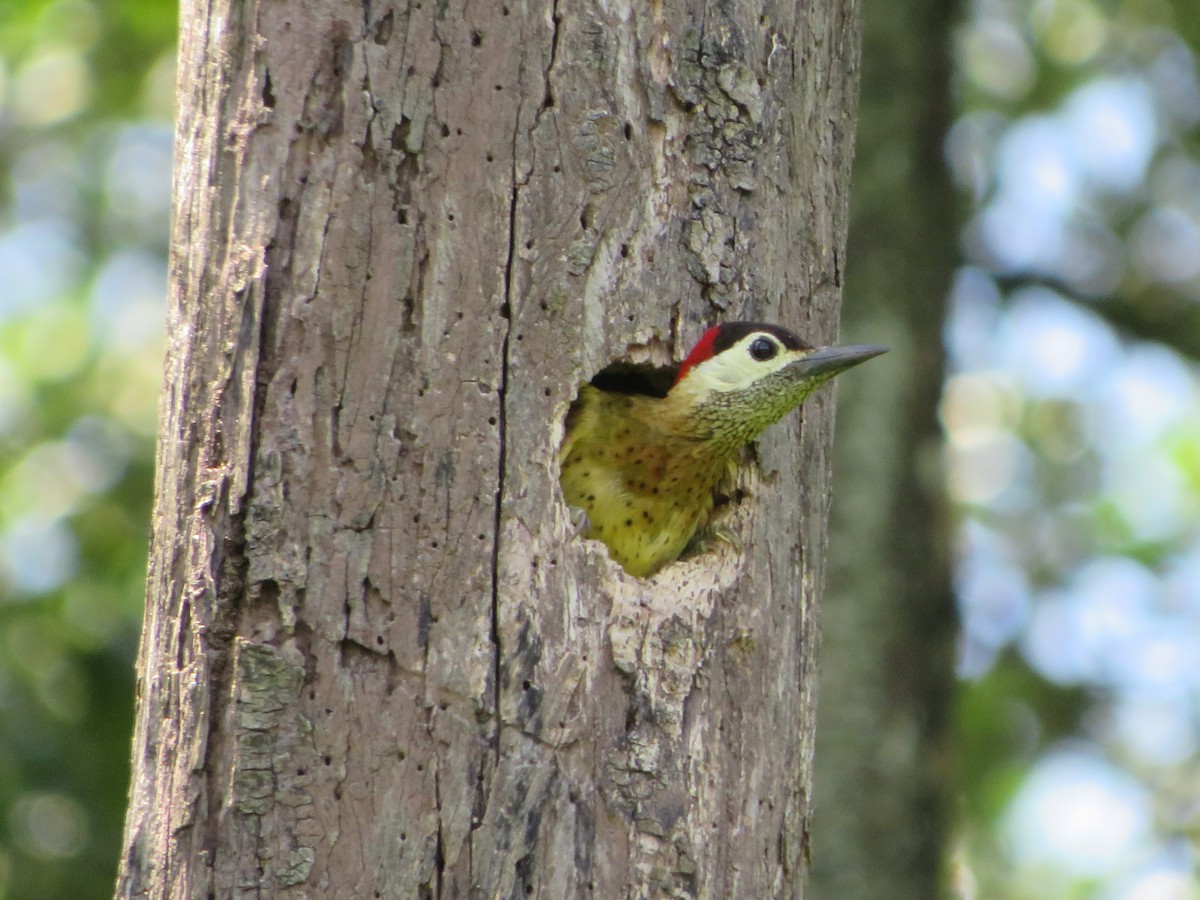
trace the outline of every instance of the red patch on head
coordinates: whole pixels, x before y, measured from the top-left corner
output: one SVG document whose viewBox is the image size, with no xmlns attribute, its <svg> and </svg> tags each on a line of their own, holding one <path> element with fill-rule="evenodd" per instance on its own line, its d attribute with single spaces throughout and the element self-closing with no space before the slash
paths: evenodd
<svg viewBox="0 0 1200 900">
<path fill-rule="evenodd" d="M 709 359 L 713 356 L 714 345 L 721 326 L 713 326 L 705 333 L 692 349 L 680 367 L 673 385 L 680 383 L 691 368 Z"/>
</svg>

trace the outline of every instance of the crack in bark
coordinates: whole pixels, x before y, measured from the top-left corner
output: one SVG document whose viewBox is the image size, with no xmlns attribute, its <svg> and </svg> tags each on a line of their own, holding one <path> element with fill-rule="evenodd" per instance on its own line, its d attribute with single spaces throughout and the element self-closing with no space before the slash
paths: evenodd
<svg viewBox="0 0 1200 900">
<path fill-rule="evenodd" d="M 445 844 L 444 835 L 444 818 L 442 814 L 443 806 L 441 791 L 441 760 L 436 754 L 433 758 L 435 767 L 433 773 L 435 808 L 439 813 L 436 817 L 437 823 L 434 873 L 435 897 L 443 897 L 442 884 L 444 875 L 445 861 L 444 848 Z M 471 842 L 467 841 L 468 853 Z"/>
<path fill-rule="evenodd" d="M 554 106 L 554 98 L 551 90 L 550 75 L 553 70 L 557 57 L 559 38 L 559 26 L 560 22 L 559 5 L 559 0 L 554 0 L 551 11 L 551 24 L 552 26 L 549 59 L 543 74 L 544 86 L 542 104 L 538 112 L 537 119 L 540 120 L 541 112 Z"/>
<path fill-rule="evenodd" d="M 501 761 L 500 737 L 502 725 L 501 694 L 502 690 L 499 581 L 500 547 L 503 523 L 502 519 L 507 459 L 507 399 L 512 306 L 512 282 L 517 250 L 516 230 L 520 188 L 517 182 L 517 134 L 519 127 L 519 121 L 514 129 L 508 221 L 508 245 L 503 278 L 504 292 L 501 314 L 509 323 L 502 336 L 499 357 L 499 383 L 497 387 L 497 473 L 491 561 L 491 586 L 492 639 L 494 651 L 493 674 L 493 698 L 495 722 L 494 745 L 497 764 Z"/>
</svg>

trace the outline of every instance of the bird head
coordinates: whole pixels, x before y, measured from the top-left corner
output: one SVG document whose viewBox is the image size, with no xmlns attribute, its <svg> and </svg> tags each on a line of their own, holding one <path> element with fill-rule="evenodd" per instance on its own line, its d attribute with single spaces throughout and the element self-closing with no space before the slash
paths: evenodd
<svg viewBox="0 0 1200 900">
<path fill-rule="evenodd" d="M 731 322 L 711 327 L 697 343 L 681 365 L 668 397 L 687 408 L 695 423 L 712 436 L 738 444 L 746 443 L 800 404 L 817 387 L 844 370 L 886 352 L 885 347 L 866 345 L 812 348 L 793 333 L 775 325 L 750 322 Z"/>
</svg>

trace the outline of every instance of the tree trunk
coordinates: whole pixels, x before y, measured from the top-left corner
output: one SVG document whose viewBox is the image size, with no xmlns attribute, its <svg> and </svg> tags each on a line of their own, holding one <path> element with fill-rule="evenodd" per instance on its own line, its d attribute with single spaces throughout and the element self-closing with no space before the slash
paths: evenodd
<svg viewBox="0 0 1200 900">
<path fill-rule="evenodd" d="M 616 358 L 666 364 L 713 319 L 764 317 L 828 341 L 839 301 L 858 48 L 853 0 L 767 3 L 548 2 L 239 4 L 196 0 L 184 6 L 170 332 L 132 790 L 118 895 L 398 897 L 800 897 L 805 872 L 814 704 L 814 607 L 823 576 L 830 408 L 827 395 L 764 439 L 727 516 L 744 549 L 721 545 L 644 581 L 623 574 L 598 543 L 577 539 L 557 486 L 556 450 L 576 387 Z"/>
<path fill-rule="evenodd" d="M 839 490 L 832 517 L 828 594 L 822 607 L 821 706 L 818 728 L 812 894 L 820 900 L 926 900 L 944 895 L 953 773 L 948 746 L 954 681 L 953 650 L 956 626 L 950 579 L 946 506 L 940 468 L 941 434 L 936 414 L 943 376 L 942 328 L 956 247 L 955 200 L 941 150 L 950 121 L 950 44 L 955 5 L 942 0 L 898 4 L 877 0 L 864 9 L 863 86 L 850 241 L 845 326 L 848 337 L 890 344 L 892 352 L 843 386 L 835 468 Z"/>
</svg>

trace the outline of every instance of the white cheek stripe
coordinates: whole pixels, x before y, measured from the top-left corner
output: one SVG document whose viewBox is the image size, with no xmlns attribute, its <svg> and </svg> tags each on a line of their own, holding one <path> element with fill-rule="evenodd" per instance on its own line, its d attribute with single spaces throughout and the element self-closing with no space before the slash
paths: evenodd
<svg viewBox="0 0 1200 900">
<path fill-rule="evenodd" d="M 745 337 L 732 347 L 694 367 L 693 373 L 701 375 L 705 381 L 719 390 L 734 391 L 747 389 L 758 379 L 787 365 L 792 360 L 786 350 L 782 350 L 770 360 L 760 361 L 753 359 L 748 350 L 749 344 L 764 335 L 758 331 Z"/>
</svg>

